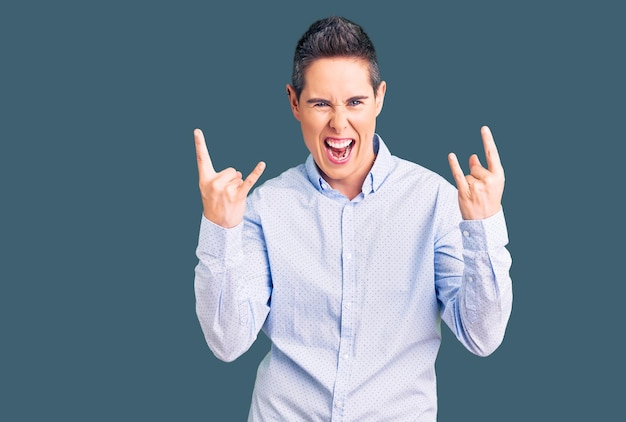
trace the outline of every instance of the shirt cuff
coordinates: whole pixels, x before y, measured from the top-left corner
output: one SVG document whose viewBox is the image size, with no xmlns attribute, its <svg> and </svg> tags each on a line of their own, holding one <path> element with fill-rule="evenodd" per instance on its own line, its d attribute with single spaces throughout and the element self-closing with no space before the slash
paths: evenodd
<svg viewBox="0 0 626 422">
<path fill-rule="evenodd" d="M 242 244 L 243 222 L 232 228 L 225 228 L 212 222 L 202 215 L 198 246 L 198 250 L 213 257 L 220 258 L 235 257 L 242 254 Z"/>
<path fill-rule="evenodd" d="M 461 230 L 464 248 L 468 250 L 480 251 L 481 250 L 490 250 L 508 245 L 508 233 L 502 208 L 498 213 L 488 218 L 481 220 L 464 220 L 460 222 L 459 226 Z"/>
</svg>

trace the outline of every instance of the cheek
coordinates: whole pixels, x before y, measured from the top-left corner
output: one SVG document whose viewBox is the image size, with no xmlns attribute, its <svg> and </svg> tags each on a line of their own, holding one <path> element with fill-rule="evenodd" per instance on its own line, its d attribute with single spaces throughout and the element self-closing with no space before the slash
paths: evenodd
<svg viewBox="0 0 626 422">
<path fill-rule="evenodd" d="M 365 113 L 361 115 L 355 116 L 352 122 L 353 127 L 359 132 L 363 132 L 369 135 L 369 132 L 373 131 L 375 127 L 376 114 L 375 113 Z"/>
<path fill-rule="evenodd" d="M 316 136 L 320 134 L 323 130 L 325 126 L 325 121 L 323 115 L 317 116 L 307 116 L 300 121 L 302 128 L 303 132 L 311 136 Z"/>
<path fill-rule="evenodd" d="M 314 126 L 309 123 L 303 123 L 301 124 L 301 128 L 304 142 L 307 148 L 310 152 L 315 153 L 319 148 L 319 137 L 320 131 Z"/>
</svg>

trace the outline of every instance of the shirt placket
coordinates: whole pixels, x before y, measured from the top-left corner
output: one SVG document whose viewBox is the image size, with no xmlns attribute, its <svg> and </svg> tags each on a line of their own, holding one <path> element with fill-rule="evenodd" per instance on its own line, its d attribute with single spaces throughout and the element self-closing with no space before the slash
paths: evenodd
<svg viewBox="0 0 626 422">
<path fill-rule="evenodd" d="M 337 372 L 333 396 L 332 421 L 339 421 L 343 418 L 347 395 L 349 391 L 349 380 L 353 355 L 354 337 L 354 304 L 356 285 L 355 246 L 354 209 L 354 203 L 349 203 L 344 206 L 342 213 L 341 231 L 342 247 L 342 295 L 341 302 L 342 306 L 340 330 L 340 340 L 338 354 Z"/>
</svg>

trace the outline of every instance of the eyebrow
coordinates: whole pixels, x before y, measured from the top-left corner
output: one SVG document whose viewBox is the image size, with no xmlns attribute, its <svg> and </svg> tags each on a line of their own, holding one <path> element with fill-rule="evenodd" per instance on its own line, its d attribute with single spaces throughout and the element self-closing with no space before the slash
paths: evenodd
<svg viewBox="0 0 626 422">
<path fill-rule="evenodd" d="M 330 101 L 322 98 L 311 98 L 306 101 L 307 103 L 312 104 L 320 102 L 324 102 L 327 103 L 332 104 Z M 349 102 L 355 100 L 364 100 L 369 98 L 369 96 L 361 95 L 362 96 L 357 96 L 351 97 L 345 102 Z"/>
</svg>

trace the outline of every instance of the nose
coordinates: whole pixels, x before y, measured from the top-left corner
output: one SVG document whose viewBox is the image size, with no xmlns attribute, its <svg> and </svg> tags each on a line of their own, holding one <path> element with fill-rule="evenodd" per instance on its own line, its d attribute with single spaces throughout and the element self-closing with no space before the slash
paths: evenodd
<svg viewBox="0 0 626 422">
<path fill-rule="evenodd" d="M 347 111 L 342 107 L 335 107 L 331 118 L 329 124 L 335 131 L 339 133 L 348 126 L 348 120 Z"/>
</svg>

